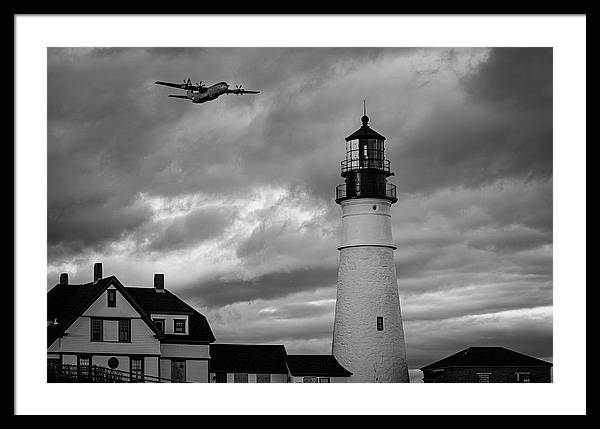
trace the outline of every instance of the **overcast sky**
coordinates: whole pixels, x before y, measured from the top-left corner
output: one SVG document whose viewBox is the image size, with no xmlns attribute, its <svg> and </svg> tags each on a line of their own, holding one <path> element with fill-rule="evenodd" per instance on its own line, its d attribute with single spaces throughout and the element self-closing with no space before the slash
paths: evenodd
<svg viewBox="0 0 600 429">
<path fill-rule="evenodd" d="M 552 49 L 460 49 L 328 48 L 144 48 L 52 49 L 48 49 L 48 289 L 57 283 L 60 272 L 68 272 L 73 284 L 91 281 L 94 262 L 103 262 L 105 275 L 116 275 L 125 286 L 152 286 L 153 273 L 166 273 L 165 286 L 207 316 L 218 342 L 280 343 L 291 353 L 330 353 L 342 209 L 334 202 L 336 185 L 342 183 L 339 168 L 345 152 L 344 138 L 361 126 L 362 100 L 366 98 L 371 127 L 386 137 L 386 154 L 396 175 L 389 180 L 398 187 L 398 201 L 392 208 L 393 237 L 398 246 L 395 257 L 409 364 L 412 370 L 472 345 L 500 345 L 542 358 L 552 359 Z M 260 95 L 228 96 L 200 105 L 166 97 L 181 91 L 154 85 L 155 80 L 179 82 L 188 77 L 209 84 L 222 81 L 261 91 Z M 411 371 L 414 381 L 421 371 Z"/>
</svg>

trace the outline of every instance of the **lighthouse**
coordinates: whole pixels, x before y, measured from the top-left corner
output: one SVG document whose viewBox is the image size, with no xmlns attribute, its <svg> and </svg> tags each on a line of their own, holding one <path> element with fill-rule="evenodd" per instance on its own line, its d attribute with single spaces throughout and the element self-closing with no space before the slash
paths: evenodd
<svg viewBox="0 0 600 429">
<path fill-rule="evenodd" d="M 391 206 L 397 201 L 395 185 L 386 181 L 392 174 L 389 160 L 385 158 L 384 142 L 386 138 L 369 127 L 365 108 L 362 120 L 362 126 L 346 138 L 346 157 L 341 163 L 341 175 L 346 182 L 336 187 L 336 202 L 342 208 L 342 231 L 338 275 L 332 353 L 341 365 L 352 373 L 350 382 L 409 382 L 403 327 L 393 253 L 396 248 L 392 239 L 391 216 Z"/>
</svg>

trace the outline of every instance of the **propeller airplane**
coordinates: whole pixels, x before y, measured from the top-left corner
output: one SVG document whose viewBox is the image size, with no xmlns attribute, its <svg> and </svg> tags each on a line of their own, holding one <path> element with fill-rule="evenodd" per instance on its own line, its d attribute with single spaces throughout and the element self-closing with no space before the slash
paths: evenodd
<svg viewBox="0 0 600 429">
<path fill-rule="evenodd" d="M 243 95 L 244 94 L 257 94 L 261 92 L 257 91 L 251 91 L 243 89 L 241 85 L 236 85 L 234 89 L 229 89 L 229 84 L 222 82 L 217 83 L 208 87 L 203 84 L 202 81 L 193 84 L 189 77 L 187 81 L 183 79 L 183 83 L 175 83 L 159 81 L 156 81 L 155 84 L 166 86 L 179 89 L 186 91 L 186 95 L 179 95 L 169 94 L 168 97 L 190 100 L 193 103 L 203 103 L 214 100 L 222 95 L 227 94 Z"/>
</svg>

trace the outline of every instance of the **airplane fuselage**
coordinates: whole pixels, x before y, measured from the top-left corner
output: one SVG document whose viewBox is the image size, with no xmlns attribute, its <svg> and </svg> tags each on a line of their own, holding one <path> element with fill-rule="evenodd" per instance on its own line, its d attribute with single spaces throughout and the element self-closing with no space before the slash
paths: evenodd
<svg viewBox="0 0 600 429">
<path fill-rule="evenodd" d="M 220 82 L 206 88 L 205 92 L 196 92 L 189 90 L 187 92 L 187 97 L 194 103 L 202 103 L 213 100 L 226 93 L 229 85 L 224 82 Z"/>
</svg>

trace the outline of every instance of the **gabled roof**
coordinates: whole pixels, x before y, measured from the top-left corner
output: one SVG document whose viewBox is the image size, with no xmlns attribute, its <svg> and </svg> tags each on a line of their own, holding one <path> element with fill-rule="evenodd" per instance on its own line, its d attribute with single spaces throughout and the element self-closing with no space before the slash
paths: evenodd
<svg viewBox="0 0 600 429">
<path fill-rule="evenodd" d="M 287 361 L 290 372 L 293 376 L 313 376 L 336 377 L 346 377 L 353 374 L 340 365 L 333 355 L 287 355 Z"/>
<path fill-rule="evenodd" d="M 428 370 L 449 367 L 502 366 L 552 366 L 552 363 L 547 362 L 503 347 L 470 347 L 452 355 L 421 368 L 421 370 Z"/>
<path fill-rule="evenodd" d="M 163 293 L 156 293 L 153 288 L 124 287 L 114 275 L 99 280 L 95 282 L 78 285 L 68 284 L 58 284 L 47 293 L 47 320 L 53 322 L 56 318 L 57 324 L 48 325 L 47 334 L 48 347 L 67 330 L 70 325 L 94 302 L 109 285 L 113 284 L 140 314 L 142 318 L 160 340 L 166 342 L 191 343 L 208 343 L 216 340 L 205 317 L 171 293 L 167 290 Z M 150 319 L 150 313 L 167 313 L 172 312 L 189 314 L 189 334 L 185 336 L 168 334 L 161 334 Z"/>
<path fill-rule="evenodd" d="M 287 374 L 286 355 L 286 351 L 284 345 L 256 345 L 234 344 L 210 344 L 210 372 L 229 372 Z"/>
<path fill-rule="evenodd" d="M 56 324 L 50 324 L 47 329 L 47 335 L 48 347 L 83 313 L 111 283 L 114 277 L 107 277 L 97 281 L 80 285 L 64 284 L 58 284 L 47 293 L 47 320 L 52 322 L 56 321 Z"/>
</svg>

